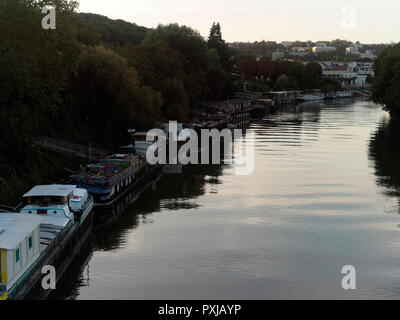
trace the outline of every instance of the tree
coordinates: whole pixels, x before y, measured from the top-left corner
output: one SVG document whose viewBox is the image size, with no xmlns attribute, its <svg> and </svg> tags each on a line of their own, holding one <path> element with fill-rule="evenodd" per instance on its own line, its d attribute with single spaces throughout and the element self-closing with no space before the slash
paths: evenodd
<svg viewBox="0 0 400 320">
<path fill-rule="evenodd" d="M 227 71 L 231 71 L 233 66 L 232 64 L 231 57 L 232 55 L 229 48 L 226 44 L 222 37 L 222 33 L 220 23 L 216 23 L 214 22 L 210 30 L 210 34 L 208 39 L 208 43 L 209 47 L 215 49 L 220 57 L 222 67 Z"/>
<path fill-rule="evenodd" d="M 337 80 L 330 78 L 324 78 L 319 81 L 318 86 L 325 92 L 340 91 L 342 88 L 341 84 Z"/>
<path fill-rule="evenodd" d="M 400 44 L 399 44 L 391 48 L 384 50 L 375 63 L 374 70 L 375 68 L 375 75 L 372 86 L 372 97 L 374 102 L 383 105 L 385 110 L 389 111 L 393 115 L 400 115 Z"/>
<path fill-rule="evenodd" d="M 75 120 L 82 123 L 82 118 L 89 118 L 89 128 L 91 133 L 102 145 L 111 147 L 124 142 L 126 135 L 126 129 L 134 127 L 140 129 L 151 128 L 157 120 L 161 120 L 161 107 L 163 102 L 160 94 L 149 88 L 142 88 L 136 70 L 128 65 L 127 60 L 114 52 L 101 46 L 88 47 L 84 50 L 79 59 L 79 69 L 76 75 L 72 80 L 72 93 L 77 116 L 81 118 Z"/>
<path fill-rule="evenodd" d="M 45 132 L 51 132 L 53 123 L 50 119 L 56 119 L 63 111 L 63 104 L 65 100 L 65 90 L 70 76 L 76 69 L 77 65 L 76 61 L 80 51 L 75 35 L 75 29 L 73 21 L 73 12 L 76 7 L 76 2 L 63 0 L 45 1 L 23 0 L 1 0 L 0 5 L 0 116 L 0 176 L 0 195 L 0 200 L 12 203 L 31 185 L 44 182 L 47 173 L 55 173 L 52 169 L 53 161 L 43 161 L 43 156 L 32 144 L 32 138 Z M 49 31 L 42 28 L 40 23 L 43 17 L 41 10 L 45 4 L 57 6 L 57 29 Z M 62 160 L 56 162 L 58 167 L 63 165 Z M 53 179 L 58 179 L 54 174 Z"/>
<path fill-rule="evenodd" d="M 120 52 L 127 60 L 130 66 L 136 68 L 143 85 L 150 87 L 161 93 L 164 103 L 162 107 L 162 112 L 164 120 L 175 120 L 182 121 L 186 120 L 189 112 L 189 97 L 185 87 L 186 74 L 182 60 L 182 54 L 177 50 L 172 48 L 164 41 L 156 41 L 138 45 L 127 45 L 121 48 Z"/>
<path fill-rule="evenodd" d="M 274 86 L 274 90 L 280 91 L 281 90 L 287 90 L 289 88 L 290 84 L 289 78 L 285 75 L 283 74 L 277 79 Z"/>
<path fill-rule="evenodd" d="M 322 68 L 320 64 L 315 62 L 311 62 L 306 65 L 305 70 L 304 84 L 304 88 L 310 88 L 308 89 L 316 88 L 323 74 L 323 72 Z"/>
<path fill-rule="evenodd" d="M 265 83 L 268 79 L 272 79 L 273 76 L 275 72 L 275 64 L 270 58 L 264 57 L 258 61 L 258 71 L 260 75 L 264 77 L 264 79 Z"/>
<path fill-rule="evenodd" d="M 99 37 L 102 41 L 121 46 L 129 43 L 134 44 L 140 44 L 144 40 L 149 29 L 121 20 L 113 20 L 101 15 L 88 13 L 80 13 L 77 18 L 78 22 L 82 25 L 81 32 L 86 32 L 93 28 L 92 31 L 96 33 L 96 41 Z"/>
<path fill-rule="evenodd" d="M 208 55 L 210 63 L 210 70 L 208 74 L 209 95 L 208 95 L 210 99 L 214 101 L 223 99 L 226 95 L 230 95 L 227 92 L 229 89 L 227 85 L 230 81 L 228 72 L 222 68 L 220 60 L 221 60 L 216 49 L 213 48 L 208 51 Z"/>
<path fill-rule="evenodd" d="M 205 98 L 207 95 L 208 90 L 207 85 L 207 75 L 210 67 L 207 53 L 208 51 L 207 43 L 198 32 L 187 26 L 180 26 L 177 24 L 171 24 L 167 25 L 160 25 L 155 29 L 148 33 L 144 42 L 145 46 L 151 43 L 162 41 L 166 43 L 172 48 L 180 52 L 184 70 L 185 76 L 183 80 L 185 89 L 188 95 L 190 103 L 194 105 L 197 102 Z"/>
<path fill-rule="evenodd" d="M 248 80 L 256 76 L 257 74 L 258 69 L 257 62 L 255 57 L 247 57 L 249 58 L 245 58 L 239 61 L 239 70 L 245 80 Z"/>
</svg>

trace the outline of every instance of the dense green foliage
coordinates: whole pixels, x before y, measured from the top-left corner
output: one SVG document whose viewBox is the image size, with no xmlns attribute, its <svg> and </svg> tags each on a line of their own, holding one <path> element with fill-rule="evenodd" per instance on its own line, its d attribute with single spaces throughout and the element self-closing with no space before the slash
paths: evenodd
<svg viewBox="0 0 400 320">
<path fill-rule="evenodd" d="M 383 51 L 376 61 L 374 66 L 375 76 L 372 85 L 372 96 L 375 103 L 383 104 L 384 108 L 394 115 L 400 115 L 400 44 Z"/>
<path fill-rule="evenodd" d="M 36 136 L 45 135 L 84 144 L 89 140 L 95 145 L 110 149 L 127 142 L 127 128 L 148 129 L 165 120 L 186 120 L 192 109 L 204 100 L 221 99 L 228 94 L 230 78 L 229 61 L 224 42 L 206 41 L 193 29 L 175 24 L 161 25 L 153 31 L 121 20 L 114 21 L 102 16 L 76 13 L 77 2 L 68 0 L 1 0 L 0 5 L 0 117 L 2 125 L 0 129 L 0 202 L 10 202 L 32 185 L 41 182 L 67 165 L 34 147 L 32 141 Z M 57 30 L 44 30 L 41 25 L 44 15 L 40 11 L 45 4 L 55 5 L 57 14 Z"/>
<path fill-rule="evenodd" d="M 240 56 L 235 58 L 241 77 L 247 82 L 247 86 L 257 87 L 261 89 L 255 91 L 265 91 L 271 89 L 277 90 L 296 89 L 322 89 L 326 91 L 340 90 L 340 85 L 336 80 L 327 81 L 322 78 L 322 68 L 320 64 L 315 62 L 310 62 L 306 64 L 298 61 L 280 60 L 273 61 L 269 58 L 264 57 L 257 61 L 255 57 L 251 56 Z"/>
<path fill-rule="evenodd" d="M 121 20 L 111 20 L 107 17 L 95 14 L 85 13 L 79 13 L 79 20 L 81 32 L 79 41 L 86 42 L 89 44 L 93 44 L 100 40 L 109 43 L 117 45 L 123 45 L 129 43 L 140 44 L 146 36 L 148 29 L 141 26 Z"/>
</svg>

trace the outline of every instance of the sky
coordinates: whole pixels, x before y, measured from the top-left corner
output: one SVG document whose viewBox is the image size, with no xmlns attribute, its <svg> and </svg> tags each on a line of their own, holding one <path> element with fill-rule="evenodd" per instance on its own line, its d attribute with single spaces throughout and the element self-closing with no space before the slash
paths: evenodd
<svg viewBox="0 0 400 320">
<path fill-rule="evenodd" d="M 337 0 L 333 1 L 319 0 L 184 0 L 80 0 L 80 12 L 89 12 L 105 15 L 112 19 L 121 19 L 148 27 L 155 27 L 159 24 L 177 23 L 189 26 L 199 31 L 206 38 L 213 21 L 220 21 L 224 39 L 229 42 L 242 41 L 288 41 L 299 40 L 306 41 L 331 40 L 339 38 L 366 43 L 386 43 L 400 41 L 400 1 L 396 0 Z"/>
</svg>

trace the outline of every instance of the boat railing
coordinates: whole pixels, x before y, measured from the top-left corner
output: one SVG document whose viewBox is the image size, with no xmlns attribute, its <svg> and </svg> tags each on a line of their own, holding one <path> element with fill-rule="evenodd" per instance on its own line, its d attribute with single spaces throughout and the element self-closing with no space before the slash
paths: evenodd
<svg viewBox="0 0 400 320">
<path fill-rule="evenodd" d="M 14 208 L 6 206 L 0 205 L 0 213 L 6 213 L 15 212 L 14 209 Z"/>
<path fill-rule="evenodd" d="M 23 208 L 24 204 L 25 203 L 20 203 L 17 207 L 13 207 L 0 204 L 0 213 L 15 213 L 19 212 L 19 210 Z"/>
</svg>

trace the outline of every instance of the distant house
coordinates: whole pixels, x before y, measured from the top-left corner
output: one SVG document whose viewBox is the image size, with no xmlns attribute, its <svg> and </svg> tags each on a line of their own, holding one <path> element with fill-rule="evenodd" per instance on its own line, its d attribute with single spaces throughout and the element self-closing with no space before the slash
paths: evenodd
<svg viewBox="0 0 400 320">
<path fill-rule="evenodd" d="M 283 46 L 286 48 L 290 47 L 292 46 L 294 42 L 292 41 L 282 41 L 281 44 Z"/>
<path fill-rule="evenodd" d="M 365 52 L 360 52 L 359 50 L 359 46 L 352 46 L 347 48 L 346 49 L 346 54 L 348 55 L 352 54 L 353 55 L 359 56 L 361 58 L 367 58 L 373 60 L 377 58 L 377 57 L 374 51 L 372 50 L 365 50 Z"/>
<path fill-rule="evenodd" d="M 343 87 L 347 87 L 356 86 L 355 80 L 357 79 L 357 74 L 346 65 L 335 65 L 323 70 L 323 77 L 327 78 L 331 78 L 337 80 Z"/>
<path fill-rule="evenodd" d="M 327 41 L 317 41 L 315 44 L 316 46 L 321 47 L 325 47 L 329 44 L 328 43 Z"/>
<path fill-rule="evenodd" d="M 320 63 L 323 70 L 323 77 L 337 80 L 344 88 L 355 87 L 367 86 L 368 85 L 366 81 L 368 76 L 374 76 L 373 64 L 369 62 L 338 62 L 326 61 Z"/>
<path fill-rule="evenodd" d="M 353 54 L 358 55 L 360 54 L 359 51 L 358 47 L 354 46 L 350 46 L 352 47 L 347 47 L 346 50 L 346 54 Z"/>
<path fill-rule="evenodd" d="M 337 48 L 336 47 L 328 46 L 316 46 L 312 48 L 312 52 L 315 54 L 321 53 L 324 52 L 333 52 L 337 50 Z"/>
<path fill-rule="evenodd" d="M 272 52 L 272 60 L 277 60 L 285 58 L 285 54 L 286 56 L 285 52 L 281 51 L 274 51 L 276 52 Z"/>
</svg>

